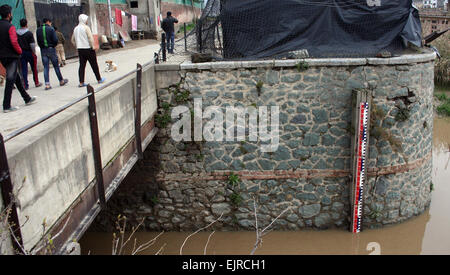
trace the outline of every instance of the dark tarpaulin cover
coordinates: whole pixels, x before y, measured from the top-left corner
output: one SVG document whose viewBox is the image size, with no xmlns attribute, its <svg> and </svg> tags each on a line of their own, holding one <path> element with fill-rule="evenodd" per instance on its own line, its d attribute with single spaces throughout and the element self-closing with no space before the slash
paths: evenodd
<svg viewBox="0 0 450 275">
<path fill-rule="evenodd" d="M 224 45 L 224 58 L 260 58 L 271 57 L 297 50 L 307 49 L 311 57 L 341 57 L 373 56 L 382 51 L 389 51 L 393 53 L 398 53 L 404 49 L 408 42 L 421 47 L 421 25 L 417 9 L 413 7 L 412 0 L 325 0 L 320 1 L 314 0 L 223 0 L 220 20 L 222 24 Z"/>
</svg>

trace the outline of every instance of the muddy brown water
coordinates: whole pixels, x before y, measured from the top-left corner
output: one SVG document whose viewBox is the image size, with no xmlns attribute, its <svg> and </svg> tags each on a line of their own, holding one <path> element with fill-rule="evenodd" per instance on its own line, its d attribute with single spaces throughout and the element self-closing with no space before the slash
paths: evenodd
<svg viewBox="0 0 450 275">
<path fill-rule="evenodd" d="M 296 255 L 305 254 L 357 254 L 361 255 L 374 254 L 450 254 L 450 132 L 450 118 L 436 118 L 434 123 L 433 166 L 433 179 L 434 189 L 430 208 L 423 214 L 400 224 L 389 226 L 381 229 L 365 230 L 356 237 L 347 231 L 337 229 L 321 231 L 308 230 L 295 232 L 271 232 L 264 237 L 262 246 L 258 248 L 255 254 L 275 255 L 279 254 L 284 255 L 292 254 Z M 207 247 L 206 254 L 210 255 L 249 254 L 255 242 L 255 232 L 215 232 L 211 237 Z M 193 232 L 167 232 L 158 238 L 155 244 L 141 254 L 154 254 L 159 251 L 165 255 L 179 255 L 183 242 Z M 112 233 L 101 233 L 87 232 L 80 241 L 82 249 L 82 254 L 111 254 L 112 244 Z M 211 232 L 201 232 L 188 239 L 183 248 L 182 255 L 203 255 L 208 238 Z M 134 235 L 138 244 L 142 244 L 154 238 L 159 233 L 149 232 L 141 232 Z M 123 253 L 130 253 L 130 248 Z"/>
</svg>

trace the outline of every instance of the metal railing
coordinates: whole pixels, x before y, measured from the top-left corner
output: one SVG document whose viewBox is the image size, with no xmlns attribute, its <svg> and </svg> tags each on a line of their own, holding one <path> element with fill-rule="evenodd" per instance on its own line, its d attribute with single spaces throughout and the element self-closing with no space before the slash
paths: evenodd
<svg viewBox="0 0 450 275">
<path fill-rule="evenodd" d="M 13 196 L 13 185 L 10 173 L 6 151 L 5 143 L 35 127 L 87 98 L 88 100 L 88 106 L 91 134 L 95 171 L 95 177 L 101 208 L 106 207 L 106 201 L 103 176 L 103 169 L 102 165 L 100 139 L 97 116 L 97 111 L 95 98 L 95 94 L 103 90 L 136 73 L 135 108 L 135 135 L 138 159 L 143 158 L 141 135 L 141 106 L 142 102 L 141 95 L 143 69 L 155 63 L 155 59 L 143 65 L 138 63 L 135 69 L 106 84 L 101 86 L 95 90 L 91 85 L 87 85 L 87 94 L 74 100 L 50 113 L 23 127 L 5 136 L 0 133 L 0 184 L 2 192 L 2 197 L 5 210 L 10 209 L 7 214 L 8 218 L 8 222 L 11 227 L 10 233 L 13 246 L 16 251 L 21 251 L 23 247 L 23 242 L 15 199 Z"/>
</svg>

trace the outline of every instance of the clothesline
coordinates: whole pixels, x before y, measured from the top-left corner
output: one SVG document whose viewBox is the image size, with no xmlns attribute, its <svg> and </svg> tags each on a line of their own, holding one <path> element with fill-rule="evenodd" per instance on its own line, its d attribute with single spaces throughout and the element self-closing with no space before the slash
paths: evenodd
<svg viewBox="0 0 450 275">
<path fill-rule="evenodd" d="M 125 16 L 129 18 L 131 18 L 132 26 L 132 31 L 138 30 L 137 29 L 137 16 L 134 15 L 116 8 L 115 9 L 115 15 L 116 19 L 115 20 L 116 24 L 122 27 L 123 24 L 122 17 Z"/>
</svg>

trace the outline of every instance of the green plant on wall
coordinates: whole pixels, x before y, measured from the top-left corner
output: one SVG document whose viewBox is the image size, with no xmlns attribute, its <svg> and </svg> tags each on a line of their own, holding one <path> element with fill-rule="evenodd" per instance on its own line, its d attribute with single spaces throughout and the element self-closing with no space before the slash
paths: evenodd
<svg viewBox="0 0 450 275">
<path fill-rule="evenodd" d="M 228 180 L 227 182 L 230 187 L 232 191 L 232 193 L 229 197 L 230 200 L 232 204 L 236 207 L 237 207 L 241 204 L 243 200 L 242 196 L 238 190 L 238 186 L 241 181 L 241 180 L 237 174 L 231 173 L 228 178 Z"/>
<path fill-rule="evenodd" d="M 175 85 L 170 86 L 168 91 L 174 94 L 174 99 L 176 103 L 181 104 L 186 103 L 189 99 L 190 95 L 190 91 L 182 87 L 182 84 L 184 80 L 183 78 L 180 82 Z"/>
<path fill-rule="evenodd" d="M 300 72 L 305 71 L 309 69 L 309 64 L 307 62 L 303 61 L 299 62 L 296 66 L 297 70 Z"/>
<path fill-rule="evenodd" d="M 171 122 L 171 118 L 169 114 L 166 112 L 162 113 L 164 114 L 159 114 L 155 115 L 155 122 L 157 127 L 161 129 L 162 129 L 166 128 L 169 123 Z"/>
<path fill-rule="evenodd" d="M 261 94 L 261 92 L 264 84 L 261 80 L 257 82 L 256 85 L 255 84 L 258 94 L 259 97 Z"/>
<path fill-rule="evenodd" d="M 403 122 L 409 119 L 410 117 L 410 112 L 408 108 L 398 108 L 398 111 L 395 117 L 395 120 L 401 122 Z"/>
<path fill-rule="evenodd" d="M 233 205 L 237 207 L 238 206 L 242 203 L 243 199 L 240 193 L 237 193 L 233 192 L 230 196 L 230 201 L 231 201 Z"/>
<path fill-rule="evenodd" d="M 368 216 L 372 219 L 376 220 L 378 218 L 382 216 L 382 213 L 380 209 L 376 208 L 377 209 L 372 210 L 369 214 Z"/>
</svg>

